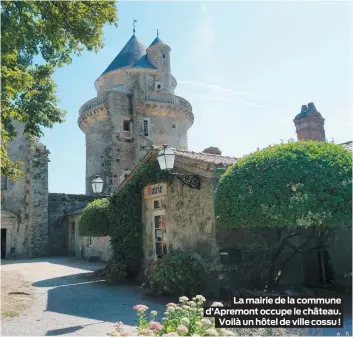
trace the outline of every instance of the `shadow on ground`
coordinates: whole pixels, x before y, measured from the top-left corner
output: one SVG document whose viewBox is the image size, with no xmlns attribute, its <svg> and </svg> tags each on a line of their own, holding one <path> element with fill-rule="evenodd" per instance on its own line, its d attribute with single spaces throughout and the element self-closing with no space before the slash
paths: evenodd
<svg viewBox="0 0 353 337">
<path fill-rule="evenodd" d="M 135 285 L 112 285 L 107 283 L 103 280 L 98 280 L 93 277 L 92 273 L 85 273 L 53 278 L 33 283 L 33 287 L 54 287 L 48 290 L 48 295 L 46 311 L 81 317 L 108 322 L 113 322 L 122 321 L 128 325 L 135 325 L 137 316 L 133 308 L 136 304 L 145 304 L 152 310 L 157 310 L 161 315 L 165 310 L 167 299 L 160 299 L 156 300 L 146 296 L 142 288 Z M 78 326 L 73 328 L 81 329 L 82 327 Z"/>
<path fill-rule="evenodd" d="M 89 271 L 93 271 L 104 267 L 104 262 L 89 262 L 86 260 L 79 259 L 74 257 L 70 257 L 64 256 L 66 257 L 50 257 L 44 258 L 22 259 L 2 259 L 1 262 L 2 265 L 20 264 L 35 263 L 48 263 L 58 265 L 63 265 L 61 266 L 76 268 Z"/>
<path fill-rule="evenodd" d="M 102 322 L 96 322 L 98 323 L 93 323 L 82 325 L 73 326 L 65 328 L 50 330 L 47 331 L 46 336 L 55 336 L 68 334 L 73 333 L 82 329 L 88 326 L 104 323 Z"/>
</svg>

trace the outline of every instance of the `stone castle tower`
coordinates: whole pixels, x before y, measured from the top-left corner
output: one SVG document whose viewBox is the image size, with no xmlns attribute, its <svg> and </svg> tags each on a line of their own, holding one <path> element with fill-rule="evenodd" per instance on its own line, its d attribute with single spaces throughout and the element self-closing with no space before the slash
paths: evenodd
<svg viewBox="0 0 353 337">
<path fill-rule="evenodd" d="M 187 135 L 188 129 L 192 126 L 194 118 L 191 105 L 188 101 L 173 94 L 177 84 L 175 78 L 171 75 L 170 58 L 171 48 L 161 40 L 158 35 L 147 49 L 137 38 L 134 34 L 107 68 L 94 83 L 98 95 L 81 106 L 78 121 L 80 129 L 86 134 L 86 194 L 93 194 L 91 184 L 95 175 L 99 175 L 104 181 L 103 195 L 113 191 L 145 154 L 153 144 L 158 145 L 167 144 L 172 147 L 186 150 L 188 146 Z"/>
<path fill-rule="evenodd" d="M 297 136 L 298 140 L 308 140 L 325 141 L 325 133 L 324 124 L 325 120 L 321 115 L 316 109 L 314 103 L 308 103 L 308 105 L 303 105 L 299 114 L 295 117 L 294 121 L 296 128 Z"/>
</svg>

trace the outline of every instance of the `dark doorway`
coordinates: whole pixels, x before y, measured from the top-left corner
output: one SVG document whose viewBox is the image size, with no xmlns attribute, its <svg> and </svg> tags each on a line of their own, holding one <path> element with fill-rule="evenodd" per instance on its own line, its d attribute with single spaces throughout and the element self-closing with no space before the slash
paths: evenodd
<svg viewBox="0 0 353 337">
<path fill-rule="evenodd" d="M 334 276 L 334 272 L 330 256 L 327 250 L 320 250 L 318 253 L 318 261 L 320 272 L 320 283 L 324 285 L 334 283 L 335 280 Z"/>
<path fill-rule="evenodd" d="M 1 229 L 1 259 L 5 259 L 6 257 L 6 238 L 7 230 L 5 229 Z"/>
</svg>

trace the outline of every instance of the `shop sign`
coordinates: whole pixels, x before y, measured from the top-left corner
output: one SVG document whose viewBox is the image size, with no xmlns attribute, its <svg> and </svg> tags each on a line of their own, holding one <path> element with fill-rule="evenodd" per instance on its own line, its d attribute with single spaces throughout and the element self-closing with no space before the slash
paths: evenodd
<svg viewBox="0 0 353 337">
<path fill-rule="evenodd" d="M 167 184 L 165 183 L 158 183 L 160 184 L 155 184 L 146 186 L 144 189 L 144 198 L 147 199 L 155 198 L 168 195 L 167 194 Z"/>
</svg>

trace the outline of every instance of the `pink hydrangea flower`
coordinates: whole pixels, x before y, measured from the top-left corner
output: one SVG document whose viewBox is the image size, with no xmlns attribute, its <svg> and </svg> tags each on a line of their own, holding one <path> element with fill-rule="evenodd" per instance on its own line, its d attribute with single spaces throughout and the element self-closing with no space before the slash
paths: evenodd
<svg viewBox="0 0 353 337">
<path fill-rule="evenodd" d="M 153 330 L 149 329 L 148 329 L 144 328 L 146 329 L 142 329 L 139 331 L 139 335 L 146 336 L 154 336 L 154 334 Z"/>
<path fill-rule="evenodd" d="M 152 330 L 159 330 L 163 329 L 163 326 L 158 322 L 154 321 L 150 321 L 149 326 Z"/>
<path fill-rule="evenodd" d="M 201 321 L 202 325 L 209 326 L 207 325 L 212 325 L 212 323 L 209 319 L 203 318 Z"/>
<path fill-rule="evenodd" d="M 208 329 L 204 332 L 209 336 L 217 336 L 219 335 L 217 331 L 214 329 Z"/>
<path fill-rule="evenodd" d="M 120 328 L 124 326 L 124 323 L 120 321 L 118 322 L 116 322 L 115 325 L 117 328 Z"/>
<path fill-rule="evenodd" d="M 165 306 L 170 307 L 175 307 L 178 305 L 174 303 L 169 303 Z"/>
<path fill-rule="evenodd" d="M 143 312 L 149 309 L 146 305 L 140 304 L 136 305 L 132 308 L 135 310 L 139 312 Z"/>
<path fill-rule="evenodd" d="M 188 328 L 184 325 L 183 326 L 182 324 L 177 327 L 177 332 L 180 333 L 186 333 L 188 332 Z"/>
</svg>

